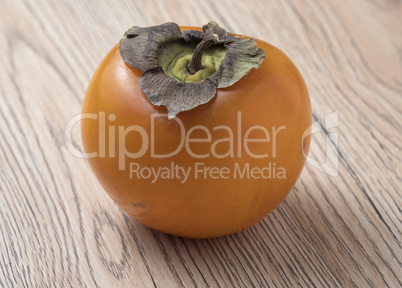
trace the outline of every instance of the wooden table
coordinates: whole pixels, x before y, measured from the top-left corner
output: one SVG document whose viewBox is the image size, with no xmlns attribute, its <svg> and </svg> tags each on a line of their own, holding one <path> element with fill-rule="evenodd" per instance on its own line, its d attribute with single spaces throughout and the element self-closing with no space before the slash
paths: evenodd
<svg viewBox="0 0 402 288">
<path fill-rule="evenodd" d="M 321 287 L 402 287 L 401 221 L 402 65 L 402 2 L 389 0 L 271 1 L 186 1 L 182 0 L 162 1 L 143 0 L 139 1 L 54 1 L 2 0 L 0 14 L 0 249 L 0 287 Z M 111 200 L 96 181 L 86 161 L 72 155 L 65 146 L 64 129 L 69 119 L 78 114 L 91 76 L 104 55 L 117 43 L 125 30 L 133 25 L 146 26 L 172 21 L 185 25 L 199 26 L 211 20 L 217 21 L 228 30 L 266 40 L 286 52 L 300 69 L 309 89 L 315 120 L 322 120 L 316 127 L 322 130 L 313 135 L 310 160 L 293 190 L 281 205 L 257 225 L 241 233 L 215 239 L 196 240 L 173 237 L 147 228 L 126 216 Z M 79 128 L 78 124 L 73 131 L 73 142 L 80 147 Z M 313 160 L 323 162 L 328 151 L 337 157 L 321 165 Z"/>
</svg>

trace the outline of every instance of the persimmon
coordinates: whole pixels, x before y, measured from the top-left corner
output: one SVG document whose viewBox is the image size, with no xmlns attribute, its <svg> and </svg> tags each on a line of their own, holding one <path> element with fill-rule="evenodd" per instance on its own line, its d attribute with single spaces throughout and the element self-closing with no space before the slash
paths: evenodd
<svg viewBox="0 0 402 288">
<path fill-rule="evenodd" d="M 212 22 L 202 28 L 180 27 L 172 23 L 146 28 L 133 27 L 125 35 L 121 42 L 111 49 L 97 68 L 86 93 L 82 111 L 86 115 L 81 122 L 83 149 L 92 155 L 88 160 L 94 174 L 111 198 L 129 215 L 151 228 L 174 235 L 195 238 L 216 237 L 240 231 L 252 226 L 274 209 L 288 194 L 301 174 L 310 143 L 310 136 L 303 136 L 312 119 L 310 99 L 304 80 L 293 62 L 279 49 L 261 40 L 230 34 Z"/>
</svg>

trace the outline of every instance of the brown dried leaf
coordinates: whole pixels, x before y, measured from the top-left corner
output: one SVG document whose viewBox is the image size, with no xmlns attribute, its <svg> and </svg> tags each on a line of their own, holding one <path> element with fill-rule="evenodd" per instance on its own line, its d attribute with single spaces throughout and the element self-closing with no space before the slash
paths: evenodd
<svg viewBox="0 0 402 288">
<path fill-rule="evenodd" d="M 163 71 L 159 66 L 158 68 L 148 69 L 141 77 L 139 83 L 140 87 L 154 105 L 160 106 L 161 105 L 167 107 L 169 119 L 175 117 L 180 112 L 190 110 L 202 104 L 209 102 L 214 96 L 216 92 L 216 85 L 207 79 L 205 81 L 198 83 L 188 83 L 180 82 L 168 76 Z"/>
</svg>

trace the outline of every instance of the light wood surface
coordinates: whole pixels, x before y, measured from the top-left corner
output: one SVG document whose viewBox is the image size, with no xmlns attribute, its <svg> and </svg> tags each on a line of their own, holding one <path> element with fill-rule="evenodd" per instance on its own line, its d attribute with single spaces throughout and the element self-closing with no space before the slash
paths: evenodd
<svg viewBox="0 0 402 288">
<path fill-rule="evenodd" d="M 397 0 L 263 1 L 153 1 L 149 0 L 133 1 L 58 1 L 0 0 L 0 287 L 402 287 L 401 221 L 402 65 L 402 2 Z M 315 120 L 321 120 L 321 132 L 314 134 L 310 157 L 322 162 L 327 148 L 339 154 L 338 173 L 334 178 L 309 163 L 291 193 L 277 209 L 257 225 L 241 233 L 215 239 L 199 240 L 183 239 L 163 234 L 147 228 L 126 216 L 111 200 L 96 181 L 85 160 L 74 157 L 65 146 L 64 129 L 69 119 L 80 112 L 82 101 L 91 76 L 104 55 L 117 43 L 125 30 L 133 25 L 146 26 L 172 21 L 182 25 L 199 26 L 213 19 L 230 31 L 263 39 L 282 49 L 296 64 L 304 77 L 310 93 Z M 339 126 L 329 129 L 323 117 L 337 111 L 339 115 Z M 74 127 L 74 142 L 80 147 L 79 128 Z M 331 169 L 336 167 L 337 160 L 327 163 Z"/>
</svg>

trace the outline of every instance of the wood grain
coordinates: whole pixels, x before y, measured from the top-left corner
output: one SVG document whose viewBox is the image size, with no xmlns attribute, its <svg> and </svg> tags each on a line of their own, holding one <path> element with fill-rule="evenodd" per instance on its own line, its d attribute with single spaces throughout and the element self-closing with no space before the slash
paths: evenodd
<svg viewBox="0 0 402 288">
<path fill-rule="evenodd" d="M 321 1 L 186 1 L 182 0 L 162 1 L 149 0 L 131 1 L 56 1 L 0 0 L 0 23 L 0 241 L 0 287 L 402 287 L 401 221 L 402 65 L 402 2 L 394 0 L 352 1 L 339 0 Z M 153 25 L 171 21 L 185 25 L 198 26 L 215 19 L 228 30 L 266 40 L 286 52 L 301 70 L 310 92 L 315 119 L 321 121 L 322 132 L 314 134 L 310 157 L 322 160 L 329 140 L 329 148 L 339 154 L 339 174 L 333 178 L 309 164 L 291 193 L 279 207 L 258 224 L 244 232 L 216 239 L 194 240 L 174 237 L 151 230 L 128 218 L 108 197 L 94 178 L 85 160 L 73 157 L 64 144 L 64 128 L 69 119 L 79 113 L 86 87 L 97 65 L 128 27 Z M 324 117 L 334 111 L 339 111 L 339 128 L 326 129 Z M 80 146 L 79 127 L 74 128 L 74 142 Z"/>
</svg>

